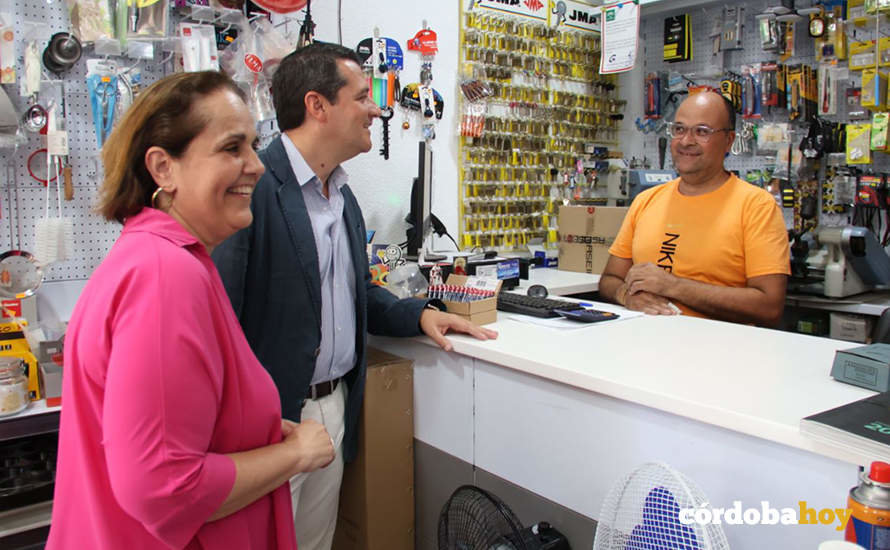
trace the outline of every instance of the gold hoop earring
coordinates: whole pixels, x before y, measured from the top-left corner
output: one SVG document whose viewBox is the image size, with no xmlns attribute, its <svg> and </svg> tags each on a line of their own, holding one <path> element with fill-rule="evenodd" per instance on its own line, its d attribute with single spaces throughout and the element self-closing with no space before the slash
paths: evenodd
<svg viewBox="0 0 890 550">
<path fill-rule="evenodd" d="M 170 191 L 159 186 L 153 193 L 151 197 L 151 205 L 153 208 L 160 209 L 169 208 L 172 204 L 175 191 Z M 169 199 L 165 199 L 162 197 L 162 193 L 169 195 Z"/>
<path fill-rule="evenodd" d="M 154 208 L 158 208 L 156 204 L 156 202 L 160 194 L 163 190 L 161 187 L 157 187 L 156 189 L 151 196 L 150 203 L 150 205 Z"/>
</svg>

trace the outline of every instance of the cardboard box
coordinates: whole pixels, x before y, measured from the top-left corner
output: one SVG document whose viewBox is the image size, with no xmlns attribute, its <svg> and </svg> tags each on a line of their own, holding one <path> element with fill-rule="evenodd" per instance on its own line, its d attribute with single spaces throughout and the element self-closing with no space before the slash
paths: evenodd
<svg viewBox="0 0 890 550">
<path fill-rule="evenodd" d="M 39 363 L 39 368 L 42 387 L 48 406 L 56 406 L 61 405 L 62 383 L 63 370 L 61 366 L 52 361 Z"/>
<path fill-rule="evenodd" d="M 559 210 L 559 252 L 558 269 L 562 270 L 598 274 L 602 273 L 609 257 L 608 250 L 617 235 L 628 209 L 624 207 L 576 206 L 561 206 Z"/>
<path fill-rule="evenodd" d="M 413 550 L 415 541 L 414 517 L 413 378 L 413 365 L 411 361 L 369 347 L 367 377 L 364 400 L 359 422 L 359 445 L 356 460 L 345 465 L 340 497 L 337 525 L 332 546 L 333 550 Z"/>
<path fill-rule="evenodd" d="M 865 316 L 859 315 L 831 312 L 830 317 L 830 338 L 860 343 L 868 343 L 872 326 L 871 319 Z"/>
<path fill-rule="evenodd" d="M 18 299 L 4 299 L 0 300 L 0 304 L 2 304 L 2 313 L 0 316 L 5 321 L 14 317 L 24 317 L 30 325 L 36 323 L 38 318 L 37 314 L 36 299 L 36 295 Z"/>
<path fill-rule="evenodd" d="M 497 295 L 500 290 L 502 285 L 502 281 L 492 279 L 493 289 L 495 293 L 495 297 L 469 302 L 458 302 L 443 300 L 447 308 L 448 313 L 452 313 L 465 318 L 476 325 L 482 325 L 492 323 L 497 321 Z M 465 286 L 470 277 L 451 274 L 446 281 L 447 285 Z"/>
<path fill-rule="evenodd" d="M 890 388 L 890 344 L 873 344 L 845 350 L 837 350 L 830 375 L 839 381 L 881 392 L 887 392 Z"/>
</svg>

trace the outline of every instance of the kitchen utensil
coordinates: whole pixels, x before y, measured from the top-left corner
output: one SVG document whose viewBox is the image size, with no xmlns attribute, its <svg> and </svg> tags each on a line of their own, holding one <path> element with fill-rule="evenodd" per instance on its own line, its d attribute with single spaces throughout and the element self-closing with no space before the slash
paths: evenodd
<svg viewBox="0 0 890 550">
<path fill-rule="evenodd" d="M 82 55 L 82 46 L 79 40 L 75 35 L 65 32 L 59 32 L 52 36 L 43 54 L 43 61 L 48 70 L 58 74 L 66 71 L 75 65 Z"/>
<path fill-rule="evenodd" d="M 44 274 L 43 269 L 38 263 L 36 259 L 30 252 L 18 250 L 10 250 L 0 254 L 0 295 L 10 298 L 22 298 L 34 295 L 43 281 Z"/>
<path fill-rule="evenodd" d="M 37 103 L 34 103 L 27 108 L 22 118 L 22 125 L 24 129 L 30 132 L 35 133 L 41 132 L 46 125 L 48 117 L 46 109 Z"/>
</svg>

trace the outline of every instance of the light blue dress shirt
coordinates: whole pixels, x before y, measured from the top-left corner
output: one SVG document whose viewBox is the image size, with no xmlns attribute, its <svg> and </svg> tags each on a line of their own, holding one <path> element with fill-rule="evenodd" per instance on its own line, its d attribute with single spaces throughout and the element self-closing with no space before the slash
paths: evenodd
<svg viewBox="0 0 890 550">
<path fill-rule="evenodd" d="M 329 174 L 327 199 L 322 192 L 323 184 L 306 162 L 299 151 L 286 134 L 282 134 L 282 140 L 292 168 L 301 189 L 313 230 L 320 270 L 322 308 L 321 313 L 321 341 L 311 385 L 341 377 L 354 367 L 356 359 L 355 346 L 356 333 L 355 288 L 355 277 L 344 217 L 344 198 L 340 188 L 349 181 L 346 173 L 339 165 Z"/>
</svg>

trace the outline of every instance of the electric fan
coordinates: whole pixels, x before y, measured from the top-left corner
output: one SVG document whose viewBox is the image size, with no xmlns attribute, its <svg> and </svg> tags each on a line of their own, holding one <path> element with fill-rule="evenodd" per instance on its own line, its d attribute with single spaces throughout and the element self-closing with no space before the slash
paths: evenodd
<svg viewBox="0 0 890 550">
<path fill-rule="evenodd" d="M 524 529 L 513 511 L 496 496 L 475 486 L 465 485 L 458 488 L 445 504 L 440 515 L 438 530 L 438 550 L 571 550 L 564 536 L 545 522 L 541 522 Z"/>
<path fill-rule="evenodd" d="M 682 509 L 696 508 L 708 502 L 699 488 L 684 476 L 667 465 L 660 463 L 648 463 L 639 467 L 612 487 L 604 502 L 596 530 L 593 550 L 729 550 L 729 544 L 720 526 L 712 524 L 704 525 L 693 523 L 687 525 L 681 522 L 679 516 Z"/>
</svg>

